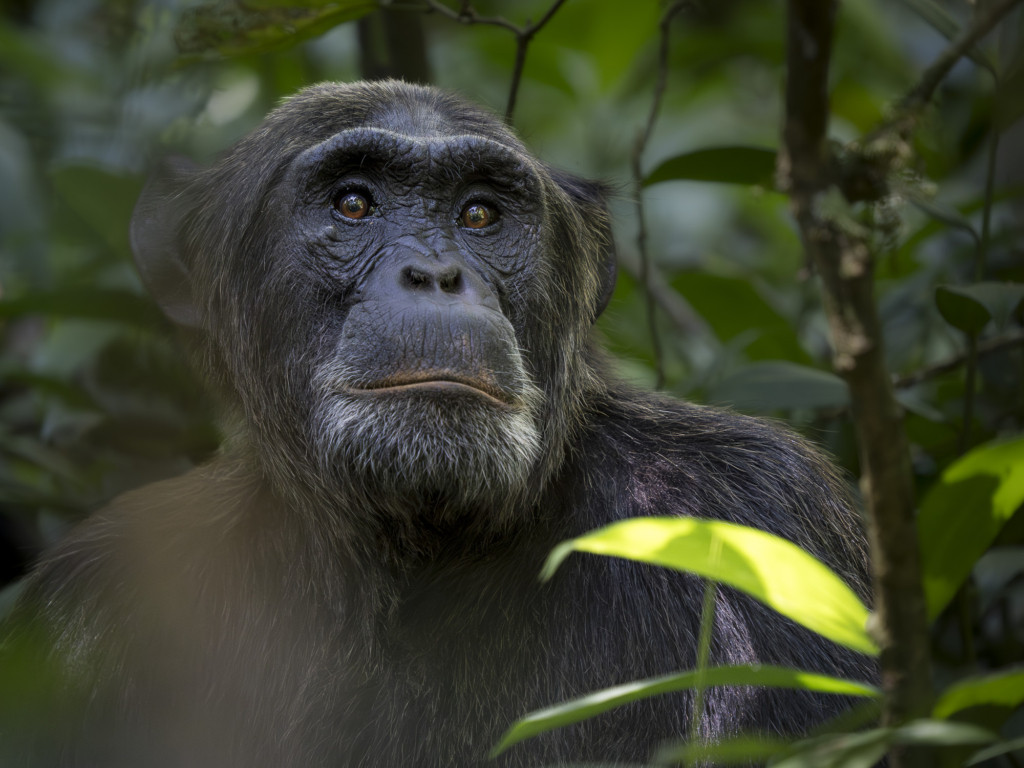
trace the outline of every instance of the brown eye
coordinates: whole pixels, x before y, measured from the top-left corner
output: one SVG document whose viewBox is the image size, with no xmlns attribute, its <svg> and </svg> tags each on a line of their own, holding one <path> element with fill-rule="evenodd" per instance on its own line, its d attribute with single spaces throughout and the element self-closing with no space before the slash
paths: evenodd
<svg viewBox="0 0 1024 768">
<path fill-rule="evenodd" d="M 339 197 L 335 205 L 336 209 L 344 216 L 351 219 L 359 219 L 365 216 L 369 212 L 370 208 L 368 200 L 362 195 L 355 193 L 348 193 Z"/>
<path fill-rule="evenodd" d="M 497 219 L 497 211 L 477 202 L 469 205 L 463 210 L 460 218 L 462 225 L 468 228 L 477 229 L 483 228 L 489 226 Z"/>
</svg>

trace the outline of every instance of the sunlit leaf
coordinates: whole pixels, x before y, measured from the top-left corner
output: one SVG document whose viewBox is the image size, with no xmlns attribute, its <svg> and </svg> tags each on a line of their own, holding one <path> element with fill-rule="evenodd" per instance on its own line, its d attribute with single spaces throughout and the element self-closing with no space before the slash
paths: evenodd
<svg viewBox="0 0 1024 768">
<path fill-rule="evenodd" d="M 949 324 L 970 335 L 977 335 L 988 323 L 992 318 L 992 313 L 983 301 L 971 294 L 969 290 L 970 286 L 939 286 L 936 290 L 936 304 L 940 313 Z"/>
<path fill-rule="evenodd" d="M 704 149 L 682 154 L 665 161 L 644 179 L 643 186 L 674 180 L 702 181 L 765 186 L 769 188 L 773 187 L 776 158 L 775 150 L 741 146 L 730 146 Z"/>
<path fill-rule="evenodd" d="M 790 688 L 852 696 L 876 697 L 881 695 L 879 690 L 870 685 L 786 668 L 756 665 L 737 665 L 707 668 L 702 678 L 696 670 L 638 681 L 605 689 L 574 700 L 533 712 L 516 722 L 506 733 L 491 754 L 499 754 L 514 744 L 538 734 L 587 719 L 626 703 L 656 695 L 691 689 L 700 683 L 707 687 L 730 685 L 752 685 L 781 688 Z"/>
<path fill-rule="evenodd" d="M 971 451 L 950 466 L 923 500 L 918 518 L 922 565 L 922 576 L 930 618 L 935 618 L 944 608 L 1003 526 L 1024 502 L 1024 438 L 1018 438 L 986 444 Z"/>
<path fill-rule="evenodd" d="M 1001 670 L 989 675 L 972 677 L 958 681 L 943 691 L 933 710 L 933 717 L 943 719 L 961 710 L 978 705 L 998 705 L 1015 707 L 1024 702 L 1024 667 Z"/>
<path fill-rule="evenodd" d="M 666 517 L 662 518 L 637 518 L 616 523 L 560 544 L 550 553 L 541 577 L 550 578 L 563 560 L 573 551 L 626 558 L 691 572 L 734 587 L 760 600 L 780 613 L 835 642 L 867 654 L 877 654 L 877 648 L 864 629 L 869 611 L 848 586 L 826 566 L 796 545 L 766 532 L 725 522 Z"/>
<path fill-rule="evenodd" d="M 785 361 L 764 361 L 747 366 L 711 389 L 708 398 L 714 402 L 731 405 L 742 410 L 772 411 L 778 409 L 791 409 L 804 408 L 813 409 L 845 406 L 849 401 L 849 392 L 846 383 L 836 375 L 829 372 Z"/>
<path fill-rule="evenodd" d="M 379 7 L 377 0 L 338 0 L 328 3 L 317 0 L 302 2 L 259 0 L 255 3 L 222 0 L 218 2 L 196 6 L 185 11 L 175 31 L 175 41 L 181 53 L 195 55 L 214 53 L 227 56 L 267 52 L 289 47 L 299 42 L 321 34 L 342 23 L 360 18 Z"/>
</svg>

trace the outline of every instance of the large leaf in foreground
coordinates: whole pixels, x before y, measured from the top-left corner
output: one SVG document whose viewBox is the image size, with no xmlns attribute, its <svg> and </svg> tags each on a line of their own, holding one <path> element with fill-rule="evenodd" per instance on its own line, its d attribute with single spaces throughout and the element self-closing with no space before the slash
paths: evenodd
<svg viewBox="0 0 1024 768">
<path fill-rule="evenodd" d="M 1014 707 L 1024 702 L 1024 667 L 1017 667 L 988 675 L 972 677 L 960 681 L 947 688 L 941 695 L 933 710 L 933 717 L 940 719 L 947 718 L 959 711 L 976 705 L 998 705 Z"/>
<path fill-rule="evenodd" d="M 976 448 L 949 466 L 922 502 L 918 522 L 922 561 L 922 578 L 930 617 L 935 618 L 945 607 L 1004 525 L 1024 502 L 1024 438 L 990 443 Z"/>
<path fill-rule="evenodd" d="M 881 692 L 870 685 L 782 667 L 750 665 L 735 665 L 707 668 L 702 676 L 697 670 L 643 680 L 613 687 L 567 702 L 533 712 L 515 723 L 506 733 L 492 752 L 492 756 L 501 753 L 513 744 L 541 733 L 587 719 L 618 706 L 649 696 L 690 689 L 697 686 L 750 685 L 784 688 L 796 688 L 819 692 L 856 696 L 877 697 Z"/>
<path fill-rule="evenodd" d="M 867 654 L 876 654 L 878 649 L 865 630 L 869 612 L 852 590 L 825 565 L 791 542 L 759 530 L 718 521 L 708 521 L 685 518 L 637 518 L 613 524 L 560 544 L 551 552 L 541 577 L 549 579 L 561 562 L 573 551 L 620 557 L 692 572 L 736 588 L 760 600 L 780 613 L 837 643 Z"/>
</svg>

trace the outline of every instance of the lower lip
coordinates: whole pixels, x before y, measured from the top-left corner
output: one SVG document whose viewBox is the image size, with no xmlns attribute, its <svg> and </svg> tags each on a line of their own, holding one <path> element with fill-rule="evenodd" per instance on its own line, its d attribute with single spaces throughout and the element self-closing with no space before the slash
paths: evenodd
<svg viewBox="0 0 1024 768">
<path fill-rule="evenodd" d="M 473 386 L 459 382 L 439 380 L 372 388 L 350 388 L 352 392 L 371 395 L 400 395 L 430 392 L 450 396 L 457 396 L 469 394 L 485 398 L 493 403 L 502 407 L 508 408 L 511 404 Z"/>
</svg>

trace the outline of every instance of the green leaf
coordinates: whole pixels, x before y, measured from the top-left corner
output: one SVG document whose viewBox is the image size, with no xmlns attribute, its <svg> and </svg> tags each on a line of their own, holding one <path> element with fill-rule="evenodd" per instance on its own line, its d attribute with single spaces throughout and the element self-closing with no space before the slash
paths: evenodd
<svg viewBox="0 0 1024 768">
<path fill-rule="evenodd" d="M 1004 331 L 1010 320 L 1021 306 L 1024 301 L 1024 285 L 1015 283 L 1006 283 L 987 281 L 960 287 L 960 291 L 986 307 L 990 312 L 997 327 Z"/>
<path fill-rule="evenodd" d="M 86 165 L 64 165 L 53 173 L 52 182 L 55 189 L 68 206 L 78 215 L 118 254 L 127 257 L 130 253 L 128 235 L 131 216 L 142 186 L 140 179 L 111 172 L 96 166 Z"/>
<path fill-rule="evenodd" d="M 977 335 L 988 323 L 992 318 L 992 313 L 983 301 L 971 294 L 968 286 L 939 286 L 936 290 L 936 304 L 943 318 L 952 326 L 970 335 Z"/>
<path fill-rule="evenodd" d="M 842 379 L 832 373 L 784 361 L 765 361 L 746 366 L 711 389 L 709 399 L 718 403 L 729 404 L 741 410 L 770 411 L 778 409 L 792 409 L 805 408 L 812 409 L 846 406 L 849 401 L 848 387 Z"/>
<path fill-rule="evenodd" d="M 0 318 L 11 318 L 29 314 L 41 314 L 54 317 L 70 317 L 121 322 L 146 328 L 158 328 L 166 324 L 162 314 L 150 300 L 128 291 L 88 288 L 73 288 L 44 293 L 33 293 L 14 300 L 0 301 Z"/>
<path fill-rule="evenodd" d="M 614 708 L 642 698 L 695 688 L 699 683 L 707 687 L 729 685 L 752 685 L 781 688 L 793 688 L 818 692 L 854 696 L 877 697 L 881 695 L 879 690 L 870 685 L 787 668 L 759 665 L 736 665 L 707 668 L 703 673 L 691 671 L 638 681 L 605 689 L 577 699 L 533 712 L 516 722 L 504 735 L 492 752 L 492 757 L 504 751 L 514 744 L 538 734 L 587 719 Z"/>
<path fill-rule="evenodd" d="M 972 677 L 958 681 L 943 691 L 933 710 L 933 718 L 944 719 L 963 709 L 979 705 L 996 705 L 1015 707 L 1024 702 L 1024 667 L 1009 668 L 992 674 Z"/>
<path fill-rule="evenodd" d="M 871 768 L 883 757 L 891 744 L 944 747 L 968 744 L 988 743 L 996 739 L 995 734 L 971 724 L 930 720 L 915 720 L 897 728 L 878 728 L 858 733 L 832 735 L 812 738 L 798 742 L 781 754 L 779 759 L 768 763 L 773 768 L 817 768 L 824 765 L 833 768 Z"/>
<path fill-rule="evenodd" d="M 667 517 L 663 518 L 637 518 L 615 523 L 558 545 L 549 556 L 542 573 L 543 580 L 550 578 L 563 560 L 573 551 L 626 558 L 691 572 L 734 587 L 760 600 L 780 613 L 837 643 L 867 654 L 877 654 L 877 647 L 865 631 L 869 611 L 848 586 L 823 564 L 795 544 L 760 530 L 723 522 Z"/>
<path fill-rule="evenodd" d="M 822 736 L 807 739 L 796 743 L 768 763 L 773 768 L 818 768 L 823 765 L 832 768 L 871 768 L 886 754 L 892 735 L 891 729 L 880 728 L 863 732 Z"/>
<path fill-rule="evenodd" d="M 789 743 L 776 738 L 747 736 L 723 740 L 716 743 L 708 744 L 700 742 L 694 742 L 664 747 L 657 752 L 654 762 L 658 764 L 689 764 L 706 761 L 715 765 L 734 764 L 748 765 L 753 762 L 760 762 L 767 758 L 782 752 L 789 747 Z"/>
<path fill-rule="evenodd" d="M 776 161 L 776 151 L 768 149 L 742 146 L 730 146 L 698 150 L 677 156 L 663 162 L 642 182 L 644 187 L 666 181 L 679 180 L 702 181 L 754 185 L 772 188 Z"/>
<path fill-rule="evenodd" d="M 750 360 L 785 360 L 808 365 L 814 362 L 801 345 L 797 335 L 791 324 L 764 299 L 750 279 L 723 276 L 698 272 L 684 272 L 672 279 L 671 284 L 710 325 L 719 339 L 726 343 L 741 335 L 756 331 L 756 337 L 744 347 L 744 352 Z"/>
<path fill-rule="evenodd" d="M 923 583 L 930 617 L 934 620 L 945 607 L 1004 525 L 1024 502 L 1024 436 L 980 446 L 950 465 L 923 500 L 917 522 L 921 549 Z"/>
<path fill-rule="evenodd" d="M 990 743 L 998 738 L 994 733 L 973 724 L 952 721 L 920 719 L 908 723 L 894 730 L 892 734 L 892 742 L 905 745 L 936 746 L 952 746 L 964 744 Z"/>
<path fill-rule="evenodd" d="M 1020 750 L 1024 750 L 1024 737 L 1013 740 L 999 743 L 975 753 L 964 765 L 967 766 L 973 766 L 995 757 Z"/>
<path fill-rule="evenodd" d="M 219 2 L 196 6 L 185 11 L 174 33 L 175 41 L 181 53 L 195 57 L 216 53 L 226 57 L 280 50 L 321 34 L 342 23 L 357 19 L 379 7 L 377 0 L 338 0 L 328 3 L 317 0 L 310 2 L 299 2 L 259 0 L 255 3 L 223 0 Z"/>
<path fill-rule="evenodd" d="M 957 209 L 928 200 L 918 196 L 911 196 L 910 201 L 913 205 L 932 218 L 954 228 L 967 232 L 974 240 L 976 244 L 980 242 L 980 236 L 967 218 Z"/>
</svg>

